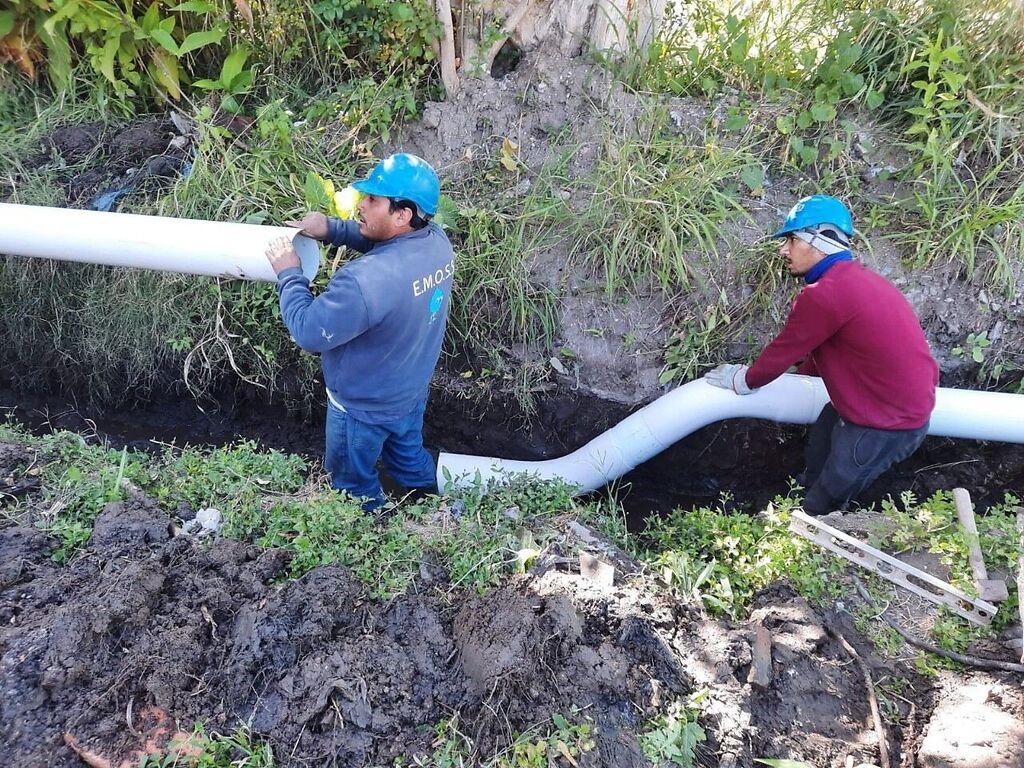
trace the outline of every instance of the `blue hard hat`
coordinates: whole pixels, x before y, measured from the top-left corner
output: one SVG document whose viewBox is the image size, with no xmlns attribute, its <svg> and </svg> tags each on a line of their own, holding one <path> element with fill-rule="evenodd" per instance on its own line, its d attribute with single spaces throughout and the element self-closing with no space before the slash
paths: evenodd
<svg viewBox="0 0 1024 768">
<path fill-rule="evenodd" d="M 432 167 L 423 159 L 411 154 L 399 153 L 379 161 L 367 178 L 352 185 L 359 192 L 387 198 L 408 200 L 416 204 L 423 213 L 431 216 L 436 213 L 440 192 L 439 179 Z"/>
<path fill-rule="evenodd" d="M 851 214 L 847 207 L 839 200 L 833 197 L 824 195 L 814 195 L 802 199 L 794 205 L 787 215 L 781 228 L 774 233 L 771 237 L 782 237 L 792 232 L 819 225 L 826 224 L 832 224 L 851 238 L 854 234 L 854 229 Z"/>
</svg>

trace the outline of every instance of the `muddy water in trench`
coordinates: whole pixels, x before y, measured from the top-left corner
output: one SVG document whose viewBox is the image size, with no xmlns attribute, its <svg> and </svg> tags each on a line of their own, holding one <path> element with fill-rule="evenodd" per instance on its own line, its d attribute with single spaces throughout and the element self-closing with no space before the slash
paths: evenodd
<svg viewBox="0 0 1024 768">
<path fill-rule="evenodd" d="M 788 490 L 790 477 L 801 471 L 806 428 L 753 420 L 736 420 L 710 425 L 683 440 L 622 478 L 616 486 L 633 531 L 642 527 L 644 517 L 678 507 L 715 504 L 725 493 L 738 508 L 757 507 Z M 18 393 L 8 386 L 0 390 L 0 406 L 36 431 L 52 429 L 93 432 L 114 446 L 153 450 L 161 444 L 220 445 L 240 439 L 252 439 L 265 446 L 321 459 L 323 450 L 323 415 L 303 419 L 279 406 L 269 405 L 245 393 L 222 397 L 217 407 L 202 412 L 189 397 L 167 398 L 123 411 L 81 406 L 61 396 Z M 570 452 L 628 415 L 628 408 L 573 392 L 551 396 L 539 402 L 538 412 L 529 420 L 508 415 L 516 411 L 510 404 L 494 401 L 485 405 L 435 394 L 428 410 L 424 439 L 432 449 L 518 459 L 547 459 Z M 980 509 L 1001 501 L 1007 490 L 1020 496 L 1024 488 L 1024 446 L 929 437 L 919 451 L 878 480 L 862 497 L 862 503 L 874 503 L 909 490 L 921 498 L 937 490 L 963 486 L 970 490 Z"/>
</svg>

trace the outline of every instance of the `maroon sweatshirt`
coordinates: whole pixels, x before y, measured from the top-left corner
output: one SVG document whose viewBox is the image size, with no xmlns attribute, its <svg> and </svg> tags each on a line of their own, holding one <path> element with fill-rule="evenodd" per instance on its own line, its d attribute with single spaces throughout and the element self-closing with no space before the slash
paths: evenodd
<svg viewBox="0 0 1024 768">
<path fill-rule="evenodd" d="M 804 361 L 797 372 L 822 377 L 834 408 L 844 420 L 863 426 L 893 430 L 917 429 L 927 422 L 934 407 L 939 372 L 913 308 L 899 290 L 883 277 L 854 261 L 840 261 L 831 266 L 819 280 L 800 290 L 783 330 L 762 352 L 745 376 L 751 389 L 766 385 L 799 361 Z"/>
</svg>

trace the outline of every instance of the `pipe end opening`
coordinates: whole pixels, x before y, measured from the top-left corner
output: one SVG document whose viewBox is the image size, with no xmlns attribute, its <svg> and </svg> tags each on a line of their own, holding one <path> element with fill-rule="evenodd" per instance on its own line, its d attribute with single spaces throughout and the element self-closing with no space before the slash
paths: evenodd
<svg viewBox="0 0 1024 768">
<path fill-rule="evenodd" d="M 311 282 L 316 276 L 320 266 L 321 258 L 319 244 L 314 240 L 304 235 L 296 234 L 293 238 L 293 245 L 300 260 L 302 272 Z"/>
</svg>

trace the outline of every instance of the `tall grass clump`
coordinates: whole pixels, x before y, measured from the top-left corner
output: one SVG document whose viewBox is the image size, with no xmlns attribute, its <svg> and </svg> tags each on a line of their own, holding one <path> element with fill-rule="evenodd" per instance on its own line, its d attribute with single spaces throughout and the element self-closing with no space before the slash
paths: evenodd
<svg viewBox="0 0 1024 768">
<path fill-rule="evenodd" d="M 725 89 L 738 90 L 741 100 L 734 116 L 774 116 L 764 148 L 773 150 L 770 160 L 815 179 L 820 188 L 837 192 L 859 203 L 859 181 L 837 174 L 836 160 L 850 155 L 854 127 L 869 120 L 905 153 L 895 178 L 912 187 L 912 194 L 887 202 L 904 233 L 899 238 L 909 262 L 917 268 L 952 263 L 965 274 L 1011 294 L 1020 275 L 1011 267 L 1020 237 L 1018 192 L 1024 181 L 1024 89 L 1019 88 L 1024 68 L 1024 5 L 1003 0 L 962 3 L 945 0 L 812 0 L 733 2 L 728 0 L 675 8 L 660 36 L 624 74 L 628 84 L 640 90 L 716 96 Z M 865 209 L 878 201 L 864 200 Z"/>
<path fill-rule="evenodd" d="M 703 142 L 689 141 L 668 131 L 666 114 L 658 109 L 645 118 L 647 125 L 639 132 L 608 133 L 603 137 L 601 157 L 592 174 L 583 179 L 576 192 L 585 205 L 574 211 L 567 224 L 574 239 L 572 259 L 599 273 L 608 295 L 645 286 L 656 286 L 664 290 L 688 288 L 708 275 L 710 260 L 722 251 L 729 223 L 747 216 L 740 198 L 743 184 L 758 185 L 763 173 L 759 162 L 747 148 L 726 146 L 709 135 Z"/>
<path fill-rule="evenodd" d="M 458 279 L 454 286 L 451 327 L 456 347 L 480 352 L 490 344 L 542 343 L 551 341 L 556 331 L 556 291 L 531 276 L 530 257 L 542 250 L 551 233 L 547 226 L 543 204 L 531 194 L 512 212 L 468 206 L 452 216 L 453 235 L 458 243 Z"/>
</svg>

